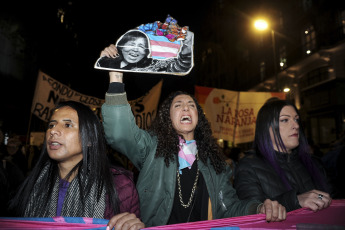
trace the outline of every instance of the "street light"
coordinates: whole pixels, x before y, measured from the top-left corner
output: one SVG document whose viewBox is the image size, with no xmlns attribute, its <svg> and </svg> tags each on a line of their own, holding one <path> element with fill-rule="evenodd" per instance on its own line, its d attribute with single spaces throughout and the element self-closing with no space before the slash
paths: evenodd
<svg viewBox="0 0 345 230">
<path fill-rule="evenodd" d="M 273 57 L 274 72 L 275 86 L 275 90 L 279 91 L 278 90 L 278 82 L 277 67 L 276 56 L 275 39 L 275 32 L 274 30 L 270 28 L 271 32 L 272 39 Z M 269 27 L 269 26 L 266 20 L 260 19 L 259 19 L 254 22 L 254 27 L 258 30 L 262 31 L 268 29 Z"/>
</svg>

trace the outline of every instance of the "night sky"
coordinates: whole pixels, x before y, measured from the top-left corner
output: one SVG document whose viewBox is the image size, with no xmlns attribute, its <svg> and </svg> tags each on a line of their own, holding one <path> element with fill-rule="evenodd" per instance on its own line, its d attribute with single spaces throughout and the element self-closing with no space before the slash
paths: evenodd
<svg viewBox="0 0 345 230">
<path fill-rule="evenodd" d="M 106 1 L 103 0 L 90 3 L 80 2 L 74 2 L 72 6 L 68 8 L 65 19 L 66 24 L 71 26 L 70 30 L 66 30 L 57 20 L 56 13 L 56 8 L 52 7 L 49 11 L 42 13 L 42 20 L 38 19 L 42 29 L 39 36 L 39 58 L 40 68 L 53 78 L 59 79 L 66 84 L 70 84 L 73 89 L 85 94 L 99 97 L 103 97 L 108 84 L 108 75 L 107 71 L 95 70 L 93 66 L 103 48 L 116 41 L 122 35 L 129 30 L 134 28 L 142 24 L 151 23 L 158 20 L 164 22 L 168 14 L 175 18 L 180 26 L 189 26 L 191 31 L 195 33 L 196 40 L 197 40 L 198 32 L 202 25 L 200 21 L 203 20 L 201 13 L 204 8 L 200 3 L 196 4 L 196 1 L 185 1 L 183 5 L 162 3 L 162 1 L 121 1 Z M 164 78 L 167 86 L 166 90 L 183 89 L 190 91 L 194 84 L 192 73 L 186 77 L 166 75 L 130 74 L 125 72 L 125 82 L 127 91 L 130 99 L 139 97 L 145 93 L 162 78 Z M 50 58 L 52 54 L 54 57 Z"/>
<path fill-rule="evenodd" d="M 29 124 L 30 111 L 38 70 L 42 71 L 62 83 L 83 94 L 103 98 L 108 86 L 108 71 L 98 70 L 92 68 L 102 49 L 114 42 L 126 32 L 140 25 L 157 21 L 164 22 L 168 14 L 175 18 L 180 26 L 187 26 L 195 34 L 194 55 L 197 56 L 198 37 L 201 29 L 208 29 L 203 27 L 203 20 L 206 20 L 206 11 L 212 5 L 212 1 L 183 1 L 182 5 L 176 1 L 172 2 L 154 1 L 109 1 L 101 0 L 89 2 L 83 1 L 75 1 L 71 4 L 67 1 L 59 1 L 7 1 L 5 5 L 0 8 L 0 17 L 5 27 L 11 26 L 14 28 L 6 28 L 10 38 L 25 45 L 18 46 L 19 52 L 23 57 L 19 58 L 22 63 L 16 63 L 23 73 L 18 78 L 5 74 L 1 88 L 1 102 L 5 111 L 0 118 L 4 121 L 4 129 L 12 129 L 16 132 L 25 133 Z M 167 96 L 171 91 L 182 90 L 193 93 L 195 82 L 195 66 L 189 75 L 185 76 L 139 74 L 125 73 L 124 81 L 129 101 L 135 99 L 143 95 L 162 79 L 164 79 L 161 98 Z M 63 9 L 65 13 L 64 23 L 59 22 L 58 9 Z M 8 94 L 14 95 L 9 98 Z M 197 66 L 197 59 L 194 64 Z"/>
</svg>

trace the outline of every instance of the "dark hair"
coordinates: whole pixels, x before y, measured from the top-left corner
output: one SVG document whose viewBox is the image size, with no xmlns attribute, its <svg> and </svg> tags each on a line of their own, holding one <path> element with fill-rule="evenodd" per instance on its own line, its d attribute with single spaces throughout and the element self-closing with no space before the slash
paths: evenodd
<svg viewBox="0 0 345 230">
<path fill-rule="evenodd" d="M 170 161 L 177 160 L 177 156 L 179 151 L 179 136 L 174 128 L 173 128 L 170 116 L 170 109 L 172 102 L 177 95 L 188 95 L 193 99 L 197 107 L 198 113 L 198 122 L 194 132 L 194 138 L 197 144 L 199 159 L 206 165 L 208 157 L 216 172 L 220 173 L 224 170 L 226 165 L 224 156 L 221 149 L 212 135 L 212 131 L 209 123 L 195 97 L 185 92 L 179 91 L 172 93 L 164 100 L 159 109 L 156 117 L 150 126 L 149 131 L 153 136 L 157 136 L 158 140 L 158 144 L 156 153 L 156 157 L 164 157 L 165 164 L 168 166 Z"/>
<path fill-rule="evenodd" d="M 87 106 L 81 103 L 73 101 L 63 101 L 58 104 L 54 110 L 64 107 L 69 107 L 73 109 L 77 112 L 79 121 L 79 132 L 83 155 L 83 159 L 70 171 L 66 177 L 67 180 L 72 173 L 77 171 L 76 179 L 78 181 L 81 200 L 83 206 L 93 184 L 96 184 L 97 188 L 97 202 L 101 197 L 104 187 L 106 190 L 107 200 L 111 203 L 111 207 L 114 213 L 115 214 L 119 213 L 118 195 L 113 183 L 113 179 L 111 175 L 106 149 L 106 144 L 102 126 L 99 119 L 93 111 Z M 34 168 L 21 186 L 15 197 L 10 204 L 10 208 L 14 213 L 16 215 L 23 216 L 36 181 L 41 174 L 42 169 L 48 165 L 49 165 L 49 175 L 43 179 L 43 183 L 39 183 L 39 191 L 46 191 L 48 186 L 47 195 L 43 195 L 47 204 L 49 199 L 51 199 L 52 192 L 58 172 L 58 166 L 57 162 L 49 157 L 47 150 L 46 141 L 44 143 L 40 157 Z M 44 204 L 36 204 L 40 205 Z"/>
<path fill-rule="evenodd" d="M 299 111 L 293 103 L 286 100 L 279 100 L 277 99 L 266 102 L 260 109 L 258 113 L 256 123 L 255 138 L 253 146 L 257 153 L 261 155 L 271 164 L 282 180 L 288 189 L 291 189 L 291 185 L 289 184 L 285 174 L 279 165 L 276 160 L 276 155 L 271 138 L 270 131 L 271 127 L 276 145 L 279 152 L 286 152 L 286 148 L 280 135 L 279 126 L 279 119 L 281 110 L 286 106 L 292 106 L 300 117 Z M 302 162 L 309 172 L 315 184 L 320 184 L 321 188 L 326 189 L 327 188 L 325 182 L 322 178 L 320 173 L 317 167 L 313 161 L 308 151 L 308 144 L 300 118 L 298 122 L 299 126 L 299 144 L 295 149 L 298 153 L 298 155 Z"/>
<path fill-rule="evenodd" d="M 132 41 L 137 39 L 139 38 L 143 38 L 145 42 L 145 47 L 147 47 L 146 51 L 145 49 L 146 54 L 144 58 L 142 58 L 139 62 L 135 63 L 130 63 L 126 66 L 122 68 L 125 69 L 131 69 L 136 67 L 140 67 L 139 68 L 148 66 L 151 62 L 151 60 L 147 58 L 150 52 L 149 48 L 149 44 L 147 35 L 143 32 L 139 30 L 131 30 L 127 32 L 119 39 L 119 40 L 116 45 L 120 54 L 121 60 L 122 62 L 123 58 L 122 47 L 123 46 L 129 41 Z"/>
</svg>

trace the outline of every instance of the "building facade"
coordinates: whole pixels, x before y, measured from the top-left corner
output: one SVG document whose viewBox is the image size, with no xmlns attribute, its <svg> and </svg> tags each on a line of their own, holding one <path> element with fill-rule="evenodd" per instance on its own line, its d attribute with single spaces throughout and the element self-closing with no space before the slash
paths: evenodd
<svg viewBox="0 0 345 230">
<path fill-rule="evenodd" d="M 344 3 L 328 1 L 289 1 L 288 5 L 275 5 L 273 20 L 277 22 L 271 30 L 275 30 L 274 37 L 267 34 L 257 46 L 252 46 L 252 52 L 263 53 L 266 58 L 257 57 L 256 69 L 258 73 L 253 75 L 260 81 L 248 89 L 252 91 L 266 91 L 290 89 L 286 94 L 288 99 L 293 100 L 302 113 L 307 136 L 321 147 L 326 148 L 343 135 L 345 128 L 345 10 Z"/>
</svg>

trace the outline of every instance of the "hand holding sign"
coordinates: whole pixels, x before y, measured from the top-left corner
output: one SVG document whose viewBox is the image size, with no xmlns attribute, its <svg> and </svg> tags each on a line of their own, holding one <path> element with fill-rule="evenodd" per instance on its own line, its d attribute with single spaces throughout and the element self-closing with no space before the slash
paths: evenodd
<svg viewBox="0 0 345 230">
<path fill-rule="evenodd" d="M 100 57 L 96 62 L 94 67 L 97 69 L 109 70 L 113 71 L 124 72 L 155 73 L 177 75 L 185 75 L 189 73 L 193 66 L 193 53 L 194 33 L 188 30 L 187 26 L 180 28 L 175 19 L 168 15 L 168 16 L 164 23 L 158 21 L 140 26 L 127 32 L 117 40 L 116 45 L 110 46 L 103 50 Z M 110 53 L 107 53 L 107 49 L 117 53 L 110 57 Z"/>
</svg>

